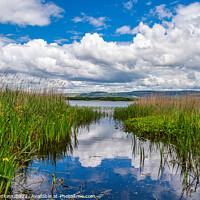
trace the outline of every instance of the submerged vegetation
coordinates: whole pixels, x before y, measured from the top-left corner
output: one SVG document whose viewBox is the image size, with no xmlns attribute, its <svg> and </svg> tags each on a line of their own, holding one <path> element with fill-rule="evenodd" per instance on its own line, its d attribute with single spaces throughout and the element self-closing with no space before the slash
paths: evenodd
<svg viewBox="0 0 200 200">
<path fill-rule="evenodd" d="M 42 152 L 46 152 L 50 149 L 60 149 L 65 140 L 68 145 L 70 140 L 72 140 L 74 131 L 76 131 L 80 125 L 89 123 L 100 118 L 101 114 L 101 110 L 84 107 L 72 107 L 68 105 L 61 95 L 56 95 L 55 93 L 41 94 L 30 92 L 24 92 L 21 90 L 12 90 L 7 88 L 0 90 L 0 194 L 4 193 L 4 194 L 8 193 L 11 182 L 16 176 L 16 172 L 22 168 L 34 153 Z M 17 172 L 17 176 L 21 176 Z"/>
</svg>

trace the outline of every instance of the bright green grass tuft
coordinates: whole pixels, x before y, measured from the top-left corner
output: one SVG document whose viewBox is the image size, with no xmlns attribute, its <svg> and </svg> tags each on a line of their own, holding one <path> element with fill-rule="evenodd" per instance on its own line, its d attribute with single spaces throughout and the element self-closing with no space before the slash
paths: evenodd
<svg viewBox="0 0 200 200">
<path fill-rule="evenodd" d="M 0 92 L 0 193 L 7 193 L 11 182 L 15 175 L 15 172 L 22 167 L 25 162 L 30 158 L 30 154 L 34 151 L 39 152 L 47 152 L 51 148 L 55 149 L 61 146 L 61 143 L 69 142 L 71 139 L 72 130 L 76 131 L 80 125 L 89 123 L 92 121 L 100 118 L 101 114 L 100 110 L 84 107 L 72 107 L 66 103 L 64 99 L 59 95 L 51 94 L 46 95 L 31 93 L 27 93 L 20 91 L 14 91 L 7 89 Z"/>
<path fill-rule="evenodd" d="M 188 96 L 181 99 L 156 98 L 152 97 L 153 98 L 142 99 L 137 102 L 126 108 L 116 108 L 114 112 L 114 119 L 120 119 L 125 120 L 124 127 L 126 131 L 135 133 L 139 136 L 145 138 L 155 141 L 161 141 L 165 143 L 172 143 L 177 147 L 177 151 L 180 157 L 186 160 L 193 158 L 198 162 L 200 161 L 200 99 Z"/>
</svg>

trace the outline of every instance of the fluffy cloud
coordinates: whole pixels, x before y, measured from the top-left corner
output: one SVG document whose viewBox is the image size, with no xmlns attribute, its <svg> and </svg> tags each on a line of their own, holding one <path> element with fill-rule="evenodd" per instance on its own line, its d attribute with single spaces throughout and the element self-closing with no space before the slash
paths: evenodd
<svg viewBox="0 0 200 200">
<path fill-rule="evenodd" d="M 125 3 L 124 4 L 124 8 L 128 10 L 132 10 L 133 6 L 133 3 L 137 3 L 137 0 L 131 0 Z"/>
<path fill-rule="evenodd" d="M 2 44 L 3 45 L 4 44 L 15 43 L 15 41 L 9 38 L 4 36 L 5 35 L 0 35 L 0 46 Z"/>
<path fill-rule="evenodd" d="M 139 29 L 139 27 L 136 27 L 132 29 L 131 28 L 131 27 L 126 25 L 124 26 L 123 26 L 117 29 L 116 32 L 118 34 L 134 34 L 138 33 Z"/>
<path fill-rule="evenodd" d="M 171 18 L 173 16 L 170 10 L 166 8 L 166 5 L 165 4 L 161 4 L 163 5 L 156 6 L 155 14 L 157 14 L 159 18 L 160 19 L 167 18 Z"/>
<path fill-rule="evenodd" d="M 181 6 L 176 9 L 177 14 L 173 17 L 171 21 L 163 21 L 163 24 L 156 24 L 152 27 L 146 25 L 141 22 L 135 29 L 137 34 L 133 39 L 132 43 L 128 44 L 112 42 L 107 42 L 96 33 L 92 34 L 86 34 L 80 42 L 75 42 L 71 44 L 65 44 L 61 46 L 55 43 L 49 44 L 43 40 L 33 40 L 23 44 L 12 43 L 8 44 L 4 37 L 0 44 L 0 68 L 8 68 L 7 72 L 14 73 L 26 74 L 26 76 L 45 77 L 52 79 L 64 80 L 67 84 L 66 91 L 70 92 L 94 90 L 117 91 L 121 91 L 137 89 L 182 89 L 195 88 L 199 87 L 198 82 L 200 75 L 200 21 L 200 3 L 196 3 L 188 6 Z M 127 26 L 123 31 L 130 34 L 133 29 Z"/>
<path fill-rule="evenodd" d="M 145 4 L 147 5 L 151 5 L 153 3 L 150 1 Z"/>
<path fill-rule="evenodd" d="M 62 44 L 69 41 L 68 39 L 57 39 L 53 41 L 58 44 Z"/>
<path fill-rule="evenodd" d="M 199 36 L 200 34 L 200 3 L 194 3 L 187 6 L 182 6 L 180 5 L 176 10 L 177 14 L 172 20 L 172 21 L 176 26 L 178 28 L 185 32 L 190 32 L 190 37 L 194 36 L 192 35 Z"/>
<path fill-rule="evenodd" d="M 103 17 L 95 18 L 91 16 L 87 16 L 86 14 L 82 13 L 81 12 L 82 17 L 76 17 L 71 20 L 75 23 L 82 22 L 90 22 L 88 23 L 96 27 L 106 27 L 106 26 L 105 22 L 110 19 L 107 19 L 109 18 Z"/>
<path fill-rule="evenodd" d="M 0 23 L 9 23 L 16 24 L 24 26 L 25 25 L 29 25 L 36 26 L 34 25 L 43 26 L 50 24 L 51 20 L 51 17 L 55 17 L 57 18 L 62 17 L 61 14 L 64 10 L 61 8 L 52 3 L 42 3 L 45 1 L 39 0 L 9 0 L 3 1 L 4 0 L 0 1 Z"/>
</svg>

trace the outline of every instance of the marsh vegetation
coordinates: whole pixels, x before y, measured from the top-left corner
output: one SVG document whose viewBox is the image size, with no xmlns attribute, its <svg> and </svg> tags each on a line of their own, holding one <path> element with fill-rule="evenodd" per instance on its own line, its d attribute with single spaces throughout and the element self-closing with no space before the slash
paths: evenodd
<svg viewBox="0 0 200 200">
<path fill-rule="evenodd" d="M 125 108 L 116 108 L 114 112 L 114 118 L 119 120 L 119 119 L 124 121 L 123 125 L 124 131 L 132 133 L 138 137 L 142 140 L 149 140 L 152 142 L 161 142 L 166 145 L 170 145 L 167 155 L 169 155 L 169 151 L 173 158 L 171 162 L 178 164 L 179 167 L 181 167 L 184 178 L 185 183 L 188 188 L 188 183 L 197 185 L 199 184 L 200 148 L 200 100 L 198 97 L 190 96 L 186 96 L 182 98 L 173 98 L 155 97 L 143 98 L 139 100 L 135 103 Z M 163 157 L 164 153 L 163 148 L 160 149 L 161 157 Z M 193 177 L 193 181 L 191 181 L 191 177 Z M 192 188 L 192 193 L 194 190 Z M 164 161 L 164 158 L 161 160 Z"/>
<path fill-rule="evenodd" d="M 73 139 L 74 133 L 80 126 L 85 125 L 99 119 L 101 117 L 102 113 L 100 109 L 94 109 L 86 107 L 72 107 L 68 105 L 61 95 L 58 95 L 53 92 L 46 93 L 24 92 L 21 90 L 12 90 L 7 88 L 0 90 L 0 193 L 8 193 L 11 182 L 16 176 L 16 172 L 23 168 L 30 159 L 30 156 L 35 155 L 40 155 L 40 152 L 54 151 L 56 155 L 66 149 L 65 143 L 70 144 L 69 141 Z M 70 145 L 67 148 L 70 149 Z M 19 172 L 17 176 L 20 176 Z"/>
<path fill-rule="evenodd" d="M 195 192 L 199 186 L 200 145 L 200 98 L 193 96 L 186 96 L 182 98 L 151 97 L 139 99 L 127 107 L 120 107 L 114 108 L 114 111 L 99 108 L 70 106 L 62 95 L 54 91 L 32 91 L 15 88 L 3 87 L 0 91 L 0 186 L 0 194 L 12 194 L 12 183 L 14 186 L 17 180 L 26 180 L 32 171 L 30 170 L 31 163 L 34 159 L 44 161 L 51 160 L 54 164 L 63 157 L 69 152 L 73 155 L 73 150 L 78 148 L 78 130 L 84 127 L 89 131 L 90 127 L 93 122 L 97 122 L 109 113 L 110 117 L 105 120 L 110 121 L 121 121 L 106 130 L 105 121 L 102 128 L 104 136 L 98 140 L 98 137 L 92 137 L 97 130 L 91 133 L 91 139 L 85 135 L 81 136 L 87 144 L 87 151 L 84 156 L 88 154 L 88 145 L 102 147 L 97 145 L 91 145 L 90 142 L 100 144 L 106 137 L 111 130 L 122 124 L 123 126 L 120 136 L 125 132 L 132 137 L 132 156 L 140 154 L 140 166 L 143 167 L 148 153 L 151 154 L 152 151 L 159 152 L 160 157 L 159 178 L 163 175 L 164 167 L 172 165 L 176 171 L 181 170 L 182 182 L 183 191 L 181 195 L 185 197 L 190 196 Z M 117 150 L 124 148 L 124 144 L 116 139 L 117 130 L 109 139 L 109 145 L 107 142 L 103 143 L 103 149 L 100 148 L 99 154 L 89 155 L 89 160 L 101 159 L 109 157 L 104 150 L 106 143 L 112 152 L 117 151 L 116 158 L 122 153 Z M 54 173 L 53 180 L 61 181 L 63 177 L 55 178 L 57 173 Z M 143 144 L 148 143 L 149 149 L 144 148 Z M 120 147 L 115 148 L 117 140 Z M 77 162 L 75 167 L 80 166 Z M 117 168 L 114 163 L 113 168 Z M 123 159 L 118 162 L 123 162 Z"/>
</svg>

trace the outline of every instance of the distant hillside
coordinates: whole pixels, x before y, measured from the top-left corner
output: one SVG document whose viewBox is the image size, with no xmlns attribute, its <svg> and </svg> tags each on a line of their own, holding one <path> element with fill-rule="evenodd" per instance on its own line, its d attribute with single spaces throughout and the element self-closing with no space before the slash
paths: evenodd
<svg viewBox="0 0 200 200">
<path fill-rule="evenodd" d="M 132 98 L 136 98 L 147 97 L 152 95 L 153 96 L 162 96 L 181 97 L 187 95 L 191 95 L 200 96 L 200 91 L 192 90 L 183 90 L 181 91 L 141 91 L 123 92 L 115 93 L 99 92 L 81 93 L 74 93 L 66 94 L 66 96 L 71 97 L 117 97 Z"/>
<path fill-rule="evenodd" d="M 68 97 L 70 96 L 66 97 L 66 100 L 78 100 L 91 101 L 95 101 L 93 100 L 100 101 L 131 101 L 136 100 L 132 98 L 120 97 L 82 97 L 84 96 L 80 97 Z"/>
</svg>

